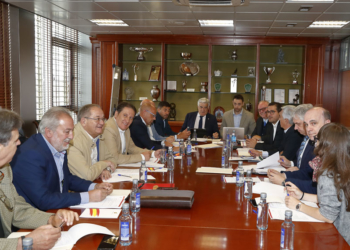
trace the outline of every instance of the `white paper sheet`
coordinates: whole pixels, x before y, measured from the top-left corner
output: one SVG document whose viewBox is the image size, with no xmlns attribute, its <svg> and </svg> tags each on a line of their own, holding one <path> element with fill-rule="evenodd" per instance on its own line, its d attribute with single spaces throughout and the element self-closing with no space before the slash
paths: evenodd
<svg viewBox="0 0 350 250">
<path fill-rule="evenodd" d="M 205 145 L 199 145 L 194 147 L 197 148 L 208 149 L 213 148 L 221 148 L 221 146 L 216 144 L 203 144 Z"/>
<path fill-rule="evenodd" d="M 267 195 L 267 199 L 269 199 L 269 196 L 276 197 L 278 197 L 282 199 L 282 203 L 284 202 L 284 198 L 286 195 L 286 191 L 285 191 L 283 186 L 265 182 L 261 182 L 259 183 L 255 183 L 257 184 L 253 185 L 253 193 L 259 194 L 263 192 L 265 192 Z"/>
<path fill-rule="evenodd" d="M 120 213 L 121 213 L 121 209 L 99 209 L 99 215 L 97 216 L 90 215 L 90 209 L 85 209 L 83 213 L 79 216 L 82 218 L 107 218 L 116 219 L 118 218 Z"/>
<path fill-rule="evenodd" d="M 119 174 L 117 172 L 113 173 L 111 178 L 106 180 L 103 180 L 103 182 L 114 183 L 127 181 L 132 182 L 133 179 L 135 179 L 139 180 L 139 171 L 137 168 L 137 175 L 136 173 L 128 174 L 122 174 L 126 176 L 119 176 Z"/>
<path fill-rule="evenodd" d="M 175 156 L 174 158 L 175 160 L 182 159 L 182 156 Z"/>
<path fill-rule="evenodd" d="M 156 168 L 164 167 L 164 164 L 160 164 L 158 163 L 159 159 L 157 158 L 150 158 L 150 160 L 148 161 L 146 161 L 146 167 L 158 167 Z M 117 166 L 119 167 L 136 167 L 140 168 L 141 166 L 141 162 L 136 162 L 138 163 L 121 164 Z"/>
<path fill-rule="evenodd" d="M 209 141 L 208 140 L 207 138 L 197 138 L 197 139 L 196 141 L 193 137 L 191 140 L 192 141 L 205 142 Z"/>
<path fill-rule="evenodd" d="M 74 205 L 76 206 L 71 206 L 69 207 L 73 209 L 78 208 L 121 208 L 123 203 L 125 202 L 125 196 L 107 196 L 103 201 L 99 202 L 91 202 L 84 204 Z"/>
<path fill-rule="evenodd" d="M 123 196 L 127 197 L 131 192 L 131 190 L 125 189 L 114 189 L 110 195 L 108 196 Z"/>
<path fill-rule="evenodd" d="M 247 157 L 251 156 L 249 152 L 249 150 L 252 148 L 237 148 L 238 155 L 241 157 L 242 156 L 247 156 Z"/>
<path fill-rule="evenodd" d="M 245 156 L 241 156 L 237 157 L 230 157 L 229 160 L 232 161 L 243 161 L 254 160 L 259 161 L 261 160 L 257 157 L 253 158 L 255 157 L 249 156 L 251 157 Z"/>
<path fill-rule="evenodd" d="M 269 168 L 279 166 L 281 165 L 278 163 L 279 157 L 280 159 L 279 152 L 276 152 L 276 153 L 268 157 L 257 164 L 257 169 L 264 168 Z"/>
<path fill-rule="evenodd" d="M 166 172 L 169 170 L 166 168 L 147 168 L 147 171 L 150 172 Z"/>
<path fill-rule="evenodd" d="M 225 177 L 225 183 L 236 183 L 236 177 Z M 260 179 L 257 177 L 253 177 L 252 179 L 254 183 L 260 182 Z"/>
<path fill-rule="evenodd" d="M 224 168 L 208 167 L 199 167 L 201 168 L 197 168 L 196 172 L 199 173 L 208 173 L 225 174 L 232 174 L 233 169 Z"/>
<path fill-rule="evenodd" d="M 293 210 L 292 213 L 293 211 L 292 221 L 299 222 L 323 222 L 314 218 L 303 213 L 299 211 Z M 281 220 L 285 220 L 285 210 L 287 209 L 269 208 L 269 212 L 271 220 L 272 219 Z"/>
</svg>

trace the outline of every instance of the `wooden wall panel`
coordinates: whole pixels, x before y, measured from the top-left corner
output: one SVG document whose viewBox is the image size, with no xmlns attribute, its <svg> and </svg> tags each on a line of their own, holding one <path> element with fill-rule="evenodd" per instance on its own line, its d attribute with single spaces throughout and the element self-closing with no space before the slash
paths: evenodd
<svg viewBox="0 0 350 250">
<path fill-rule="evenodd" d="M 101 86 L 100 81 L 101 83 L 101 58 L 100 43 L 93 42 L 92 45 L 92 103 L 96 104 L 100 104 L 101 100 L 100 96 L 102 92 L 99 88 Z"/>
<path fill-rule="evenodd" d="M 339 118 L 339 122 L 345 126 L 350 128 L 350 108 L 349 110 L 350 104 L 350 100 L 349 96 L 350 90 L 350 71 L 345 71 L 341 73 L 341 89 L 339 99 L 340 99 L 339 112 L 340 113 Z"/>
<path fill-rule="evenodd" d="M 304 90 L 304 103 L 310 103 L 316 105 L 322 106 L 323 100 L 323 81 L 324 73 L 323 75 L 324 69 L 324 51 L 325 49 L 323 45 L 306 45 L 305 69 L 304 80 L 305 85 Z"/>
</svg>

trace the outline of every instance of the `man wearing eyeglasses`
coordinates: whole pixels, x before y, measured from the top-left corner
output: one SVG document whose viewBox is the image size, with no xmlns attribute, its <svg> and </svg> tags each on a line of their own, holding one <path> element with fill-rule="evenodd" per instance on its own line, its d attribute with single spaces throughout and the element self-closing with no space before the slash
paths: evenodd
<svg viewBox="0 0 350 250">
<path fill-rule="evenodd" d="M 156 119 L 156 108 L 154 102 L 147 99 L 142 101 L 140 108 L 140 114 L 134 118 L 133 122 L 130 126 L 130 134 L 133 141 L 137 147 L 152 150 L 157 150 L 162 148 L 162 144 L 171 146 L 171 142 L 167 142 L 166 139 L 160 141 L 154 140 L 153 133 L 154 130 L 150 127 Z"/>
<path fill-rule="evenodd" d="M 68 150 L 68 165 L 71 172 L 76 175 L 84 179 L 92 181 L 98 178 L 105 179 L 109 179 L 116 168 L 116 160 L 110 152 L 105 143 L 105 139 L 102 135 L 105 121 L 104 113 L 100 106 L 95 104 L 88 104 L 81 108 L 78 113 L 78 122 L 75 126 L 73 133 L 74 133 L 74 139 L 70 141 L 70 146 Z"/>
<path fill-rule="evenodd" d="M 35 229 L 24 237 L 29 237 L 33 239 L 33 249 L 43 250 L 52 248 L 61 235 L 61 226 L 64 221 L 69 226 L 73 224 L 74 219 L 79 220 L 78 214 L 71 211 L 60 209 L 55 214 L 43 212 L 33 207 L 25 201 L 23 197 L 19 196 L 15 188 L 12 183 L 12 171 L 9 163 L 12 159 L 20 143 L 18 130 L 22 124 L 21 119 L 16 113 L 4 109 L 0 109 L 0 218 L 1 222 L 0 227 L 0 249 L 4 249 L 8 250 L 15 249 L 22 249 L 22 242 L 23 238 L 6 239 L 11 232 L 12 225 L 19 228 Z"/>
<path fill-rule="evenodd" d="M 266 113 L 269 102 L 267 101 L 260 101 L 258 105 L 259 118 L 258 118 L 256 122 L 256 126 L 254 130 L 251 135 L 252 139 L 259 140 L 262 138 L 260 137 L 266 134 L 266 129 L 268 122 L 269 124 L 267 113 Z"/>
<path fill-rule="evenodd" d="M 42 118 L 39 125 L 39 134 L 32 135 L 17 151 L 11 163 L 13 171 L 13 182 L 19 195 L 23 196 L 28 203 L 37 208 L 44 211 L 51 209 L 57 209 L 90 202 L 98 202 L 104 200 L 108 194 L 112 192 L 113 186 L 109 183 L 101 183 L 97 184 L 80 178 L 71 174 L 68 168 L 66 151 L 69 146 L 69 142 L 73 139 L 73 135 L 74 123 L 69 111 L 61 107 L 53 107 L 46 112 Z"/>
</svg>

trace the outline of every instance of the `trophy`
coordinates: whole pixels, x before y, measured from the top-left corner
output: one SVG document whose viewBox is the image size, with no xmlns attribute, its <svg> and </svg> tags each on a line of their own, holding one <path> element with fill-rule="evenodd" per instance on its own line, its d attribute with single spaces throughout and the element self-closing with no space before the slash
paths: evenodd
<svg viewBox="0 0 350 250">
<path fill-rule="evenodd" d="M 215 83 L 214 86 L 215 92 L 220 92 L 221 90 L 221 83 Z"/>
<path fill-rule="evenodd" d="M 188 81 L 184 80 L 182 82 L 182 87 L 183 87 L 182 91 L 186 92 L 187 90 L 187 86 L 186 88 L 187 84 L 187 82 Z"/>
<path fill-rule="evenodd" d="M 132 95 L 133 97 L 134 92 L 132 88 L 130 87 L 126 87 L 124 90 L 125 96 L 126 94 L 126 99 L 129 100 L 131 100 Z"/>
<path fill-rule="evenodd" d="M 278 52 L 277 61 L 276 63 L 279 64 L 286 64 L 288 63 L 284 61 L 284 55 L 285 55 L 281 47 Z"/>
<path fill-rule="evenodd" d="M 268 78 L 266 81 L 266 85 L 267 84 L 271 83 L 270 75 L 274 72 L 275 68 L 275 67 L 270 68 L 264 67 L 264 72 L 267 74 Z"/>
<path fill-rule="evenodd" d="M 204 92 L 208 92 L 207 88 L 208 84 L 208 82 L 201 82 L 201 90 L 199 91 Z"/>
<path fill-rule="evenodd" d="M 129 79 L 129 74 L 126 68 L 125 68 L 122 74 L 122 79 L 126 81 L 130 80 Z"/>
<path fill-rule="evenodd" d="M 262 100 L 265 101 L 266 101 L 266 86 L 262 86 Z"/>
<path fill-rule="evenodd" d="M 152 101 L 157 101 L 158 98 L 160 94 L 160 88 L 159 90 L 158 85 L 154 85 L 152 89 L 151 90 L 151 95 L 153 99 Z"/>
<path fill-rule="evenodd" d="M 175 111 L 176 106 L 175 103 L 170 103 L 170 107 L 169 120 L 170 120 L 174 121 L 176 117 L 176 109 Z"/>
<path fill-rule="evenodd" d="M 136 71 L 139 70 L 139 67 L 137 63 L 133 65 L 132 66 L 134 70 L 134 81 L 137 81 L 138 79 Z"/>
<path fill-rule="evenodd" d="M 231 55 L 231 59 L 234 61 L 236 61 L 238 57 L 237 52 L 237 50 L 232 50 L 234 51 L 230 51 Z"/>
<path fill-rule="evenodd" d="M 248 98 L 248 102 L 246 104 L 246 110 L 250 112 L 252 109 L 252 105 L 249 99 Z"/>
<path fill-rule="evenodd" d="M 293 79 L 294 77 L 292 84 L 298 84 L 297 78 L 299 75 L 299 71 L 298 73 L 296 68 L 292 73 Z"/>
<path fill-rule="evenodd" d="M 299 96 L 300 98 L 299 94 L 295 94 L 295 98 L 293 98 L 293 104 L 298 104 Z"/>
<path fill-rule="evenodd" d="M 247 84 L 244 85 L 245 91 L 245 93 L 250 93 L 252 88 L 252 84 L 247 83 Z"/>
<path fill-rule="evenodd" d="M 153 50 L 152 46 L 151 48 L 137 47 L 132 47 L 128 48 L 132 51 L 135 51 L 139 53 L 138 57 L 137 58 L 138 61 L 145 61 L 144 53 L 145 55 L 145 53 L 153 51 Z"/>
</svg>

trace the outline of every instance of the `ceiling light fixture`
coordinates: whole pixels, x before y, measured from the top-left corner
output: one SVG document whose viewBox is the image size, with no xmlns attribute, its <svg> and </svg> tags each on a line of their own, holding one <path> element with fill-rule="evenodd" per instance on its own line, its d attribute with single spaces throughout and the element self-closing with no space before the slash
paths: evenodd
<svg viewBox="0 0 350 250">
<path fill-rule="evenodd" d="M 289 23 L 285 26 L 288 27 L 295 27 L 296 25 L 296 23 Z"/>
<path fill-rule="evenodd" d="M 200 24 L 200 26 L 207 27 L 233 27 L 233 20 L 199 20 Z"/>
<path fill-rule="evenodd" d="M 286 3 L 290 3 L 303 2 L 318 3 L 332 3 L 335 1 L 333 0 L 287 0 Z"/>
<path fill-rule="evenodd" d="M 125 23 L 121 20 L 115 19 L 91 19 L 90 21 L 100 26 L 127 26 L 129 25 Z"/>
<path fill-rule="evenodd" d="M 310 28 L 340 28 L 349 23 L 350 21 L 315 21 L 309 26 L 307 27 Z"/>
<path fill-rule="evenodd" d="M 313 6 L 314 5 L 301 5 L 299 9 L 300 12 L 306 12 L 310 11 Z"/>
</svg>

